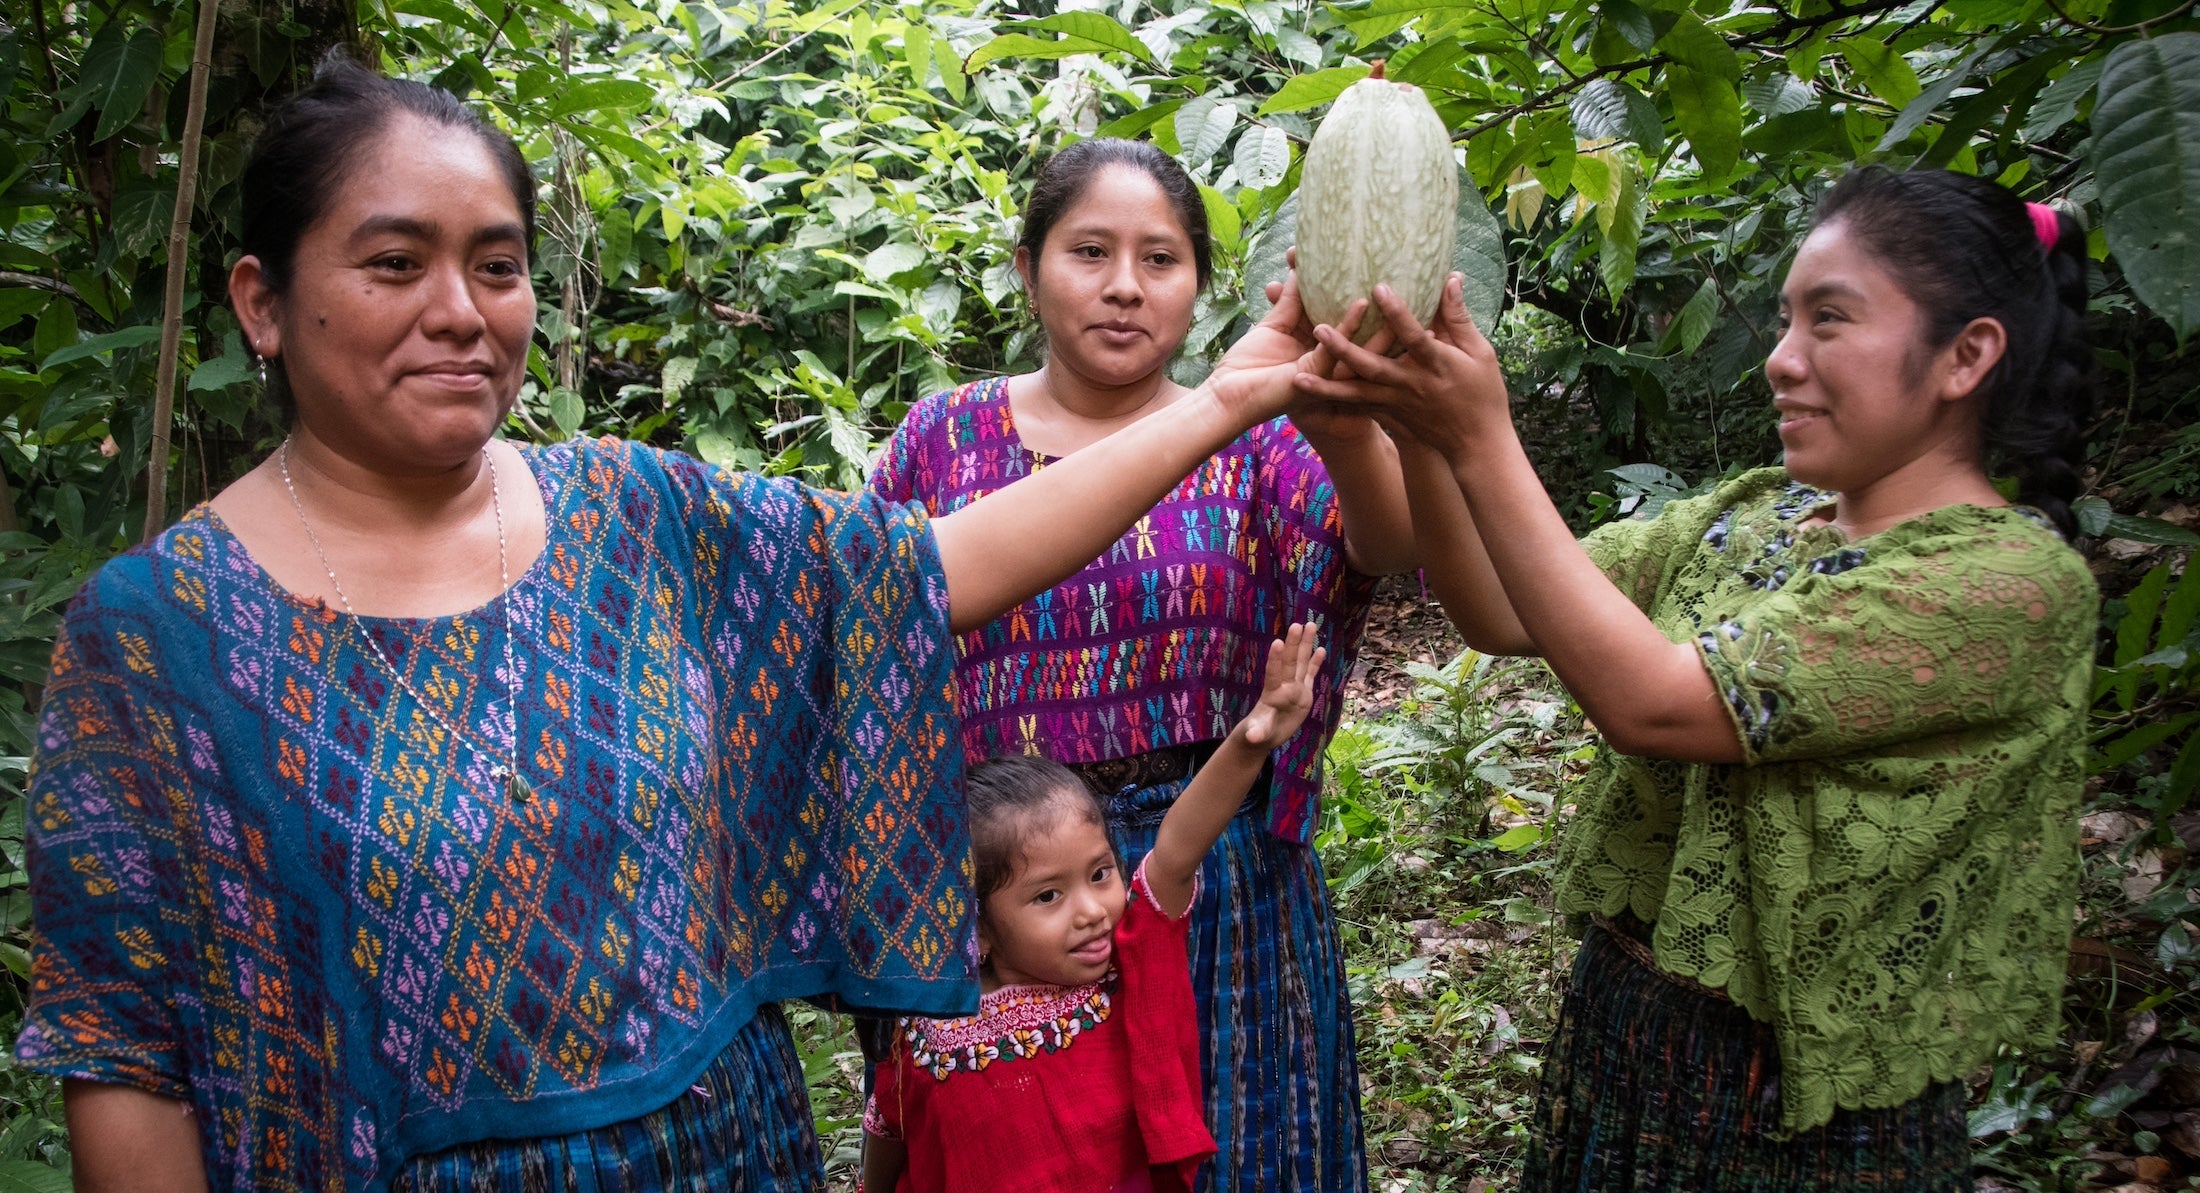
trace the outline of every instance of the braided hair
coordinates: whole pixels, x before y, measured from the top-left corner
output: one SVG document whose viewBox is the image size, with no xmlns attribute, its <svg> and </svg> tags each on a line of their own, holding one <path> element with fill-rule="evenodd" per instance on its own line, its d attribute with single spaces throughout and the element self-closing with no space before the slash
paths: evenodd
<svg viewBox="0 0 2200 1193">
<path fill-rule="evenodd" d="M 2082 329 L 2088 294 L 2085 232 L 2067 213 L 2053 212 L 2054 243 L 2047 246 L 2025 203 L 2002 186 L 1973 176 L 1942 170 L 1900 172 L 1870 166 L 1845 175 L 1818 203 L 1815 224 L 1841 223 L 1892 275 L 1925 315 L 1924 339 L 1931 348 L 1944 348 L 1973 319 L 1994 318 L 2007 333 L 2004 354 L 1981 382 L 1982 428 L 1989 465 L 2015 475 L 2019 500 L 2044 512 L 2067 538 L 2077 533 L 2070 504 L 2080 493 L 2084 448 L 2083 431 L 2091 409 L 2091 353 Z"/>
</svg>

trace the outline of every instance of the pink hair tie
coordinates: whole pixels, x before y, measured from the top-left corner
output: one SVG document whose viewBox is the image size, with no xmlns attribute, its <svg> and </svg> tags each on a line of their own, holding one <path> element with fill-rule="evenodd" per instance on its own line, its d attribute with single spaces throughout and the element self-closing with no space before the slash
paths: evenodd
<svg viewBox="0 0 2200 1193">
<path fill-rule="evenodd" d="M 2036 237 L 2044 251 L 2051 252 L 2058 242 L 2060 233 L 2060 218 L 2056 210 L 2044 204 L 2027 202 L 2026 208 L 2031 220 Z"/>
</svg>

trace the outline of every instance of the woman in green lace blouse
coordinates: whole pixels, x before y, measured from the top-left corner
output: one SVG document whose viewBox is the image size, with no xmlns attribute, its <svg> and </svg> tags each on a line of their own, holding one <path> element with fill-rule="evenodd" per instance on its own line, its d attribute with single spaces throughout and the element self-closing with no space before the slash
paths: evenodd
<svg viewBox="0 0 2200 1193">
<path fill-rule="evenodd" d="M 1587 922 L 1571 988 L 1545 1064 L 1528 1189 L 1969 1189 L 1962 1079 L 2000 1046 L 2052 1040 L 2074 901 L 2083 726 L 2098 598 L 2082 559 L 2066 545 L 2087 394 L 2084 236 L 2072 221 L 1968 175 L 1851 173 L 1828 192 L 1781 292 L 1782 336 L 1767 364 L 1786 462 L 1575 541 L 1546 496 L 1514 432 L 1499 366 L 1450 286 L 1434 329 L 1421 329 L 1392 295 L 1377 294 L 1406 351 L 1393 361 L 1327 338 L 1364 381 L 1297 380 L 1306 393 L 1377 406 L 1407 456 L 1416 527 L 1431 582 L 1471 646 L 1493 653 L 1543 654 L 1606 739 L 1566 838 L 1556 890 L 1562 909 Z M 2019 504 L 2003 499 L 1989 476 L 2014 475 Z"/>
</svg>

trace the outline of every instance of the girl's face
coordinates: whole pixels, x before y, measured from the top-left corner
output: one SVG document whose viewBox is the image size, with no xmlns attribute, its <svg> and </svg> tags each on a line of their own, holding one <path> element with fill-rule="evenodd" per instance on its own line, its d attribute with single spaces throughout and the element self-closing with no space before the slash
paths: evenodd
<svg viewBox="0 0 2200 1193">
<path fill-rule="evenodd" d="M 402 115 L 366 146 L 324 215 L 299 240 L 288 290 L 279 296 L 269 290 L 252 257 L 241 262 L 232 280 L 240 318 L 261 354 L 281 358 L 302 425 L 323 442 L 377 471 L 400 473 L 448 469 L 474 456 L 500 423 L 518 391 L 536 311 L 521 212 L 487 147 L 475 136 Z"/>
<path fill-rule="evenodd" d="M 1023 834 L 1017 868 L 1008 883 L 985 898 L 981 912 L 980 938 L 988 953 L 988 987 L 1027 984 L 1071 986 L 1094 982 L 1106 974 L 1113 962 L 1113 930 L 1125 908 L 1125 885 L 1104 828 L 1066 806 L 1048 822 Z"/>
<path fill-rule="evenodd" d="M 1036 262 L 1020 247 L 1016 261 L 1046 333 L 1050 368 L 1062 369 L 1097 387 L 1118 387 L 1150 377 L 1166 365 L 1188 334 L 1199 285 L 1191 240 L 1164 192 L 1149 174 L 1132 166 L 1113 165 L 1094 173 L 1081 197 L 1050 228 Z"/>
<path fill-rule="evenodd" d="M 1956 347 L 1936 351 L 1924 342 L 1925 312 L 1838 221 L 1815 228 L 1798 251 L 1780 296 L 1782 335 L 1767 363 L 1787 469 L 1795 479 L 1819 488 L 1854 493 L 1894 472 L 1965 428 L 1954 424 L 1950 399 L 1966 396 L 1975 380 L 1959 364 Z"/>
</svg>

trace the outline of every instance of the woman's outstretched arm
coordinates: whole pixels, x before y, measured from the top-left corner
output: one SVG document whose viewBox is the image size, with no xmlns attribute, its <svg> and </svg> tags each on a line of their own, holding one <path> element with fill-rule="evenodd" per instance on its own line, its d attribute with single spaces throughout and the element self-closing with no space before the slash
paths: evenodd
<svg viewBox="0 0 2200 1193">
<path fill-rule="evenodd" d="M 1418 323 L 1388 287 L 1378 287 L 1376 299 L 1406 352 L 1390 359 L 1364 350 L 1329 328 L 1317 329 L 1322 344 L 1357 376 L 1348 380 L 1302 372 L 1295 383 L 1316 398 L 1367 403 L 1396 431 L 1416 437 L 1445 457 L 1506 601 L 1524 631 L 1613 747 L 1626 753 L 1698 762 L 1731 763 L 1744 759 L 1739 735 L 1693 643 L 1673 643 L 1608 579 L 1580 546 L 1545 492 L 1515 432 L 1504 382 L 1494 351 L 1465 312 L 1456 279 L 1446 284 L 1440 337 Z"/>
<path fill-rule="evenodd" d="M 1171 405 L 931 524 L 948 587 L 951 625 L 958 633 L 980 627 L 1021 601 L 1075 573 L 1099 555 L 1192 470 L 1249 427 L 1281 412 L 1292 396 L 1291 379 L 1301 368 L 1325 373 L 1333 366 L 1330 357 L 1295 324 L 1294 312 L 1273 312 L 1234 346 L 1204 384 Z"/>
</svg>

